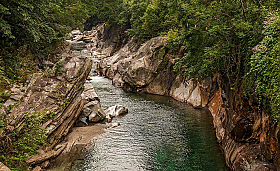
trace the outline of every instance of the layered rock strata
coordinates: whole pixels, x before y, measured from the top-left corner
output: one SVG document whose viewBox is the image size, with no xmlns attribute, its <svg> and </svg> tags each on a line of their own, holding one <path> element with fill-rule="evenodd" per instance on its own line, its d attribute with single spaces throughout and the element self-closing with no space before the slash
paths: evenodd
<svg viewBox="0 0 280 171">
<path fill-rule="evenodd" d="M 61 153 L 65 147 L 58 148 L 54 148 L 68 133 L 82 112 L 87 99 L 83 99 L 81 95 L 84 89 L 84 83 L 92 67 L 92 61 L 86 58 L 79 56 L 76 57 L 68 55 L 63 57 L 56 65 L 53 70 L 48 70 L 43 73 L 34 74 L 28 85 L 20 94 L 20 98 L 14 98 L 11 100 L 17 100 L 16 106 L 6 114 L 3 118 L 8 125 L 6 126 L 5 135 L 13 131 L 17 133 L 24 131 L 24 126 L 26 123 L 27 116 L 37 116 L 41 115 L 42 119 L 39 121 L 46 130 L 45 134 L 47 137 L 47 144 L 41 149 L 40 154 L 33 156 L 27 160 L 26 159 L 27 164 L 33 165 L 41 163 L 46 160 L 55 157 Z"/>
</svg>

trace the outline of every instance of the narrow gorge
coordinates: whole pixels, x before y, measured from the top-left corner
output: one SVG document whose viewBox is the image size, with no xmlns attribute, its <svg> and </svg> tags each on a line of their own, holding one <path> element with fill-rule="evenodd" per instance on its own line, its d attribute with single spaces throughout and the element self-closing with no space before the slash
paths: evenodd
<svg viewBox="0 0 280 171">
<path fill-rule="evenodd" d="M 170 55 L 166 46 L 166 38 L 160 37 L 153 38 L 143 44 L 139 44 L 136 40 L 132 39 L 120 48 L 116 48 L 123 40 L 118 36 L 122 34 L 117 34 L 109 29 L 115 30 L 100 24 L 96 29 L 103 33 L 98 44 L 102 52 L 109 54 L 107 58 L 102 59 L 98 65 L 97 70 L 99 74 L 111 79 L 114 85 L 125 89 L 126 91 L 140 93 L 148 93 L 167 96 L 171 96 L 178 101 L 191 104 L 195 108 L 208 108 L 212 115 L 217 139 L 224 153 L 228 167 L 234 170 L 277 170 L 279 156 L 278 149 L 279 126 L 275 125 L 272 117 L 269 112 L 264 109 L 258 110 L 256 99 L 244 100 L 243 95 L 242 88 L 231 90 L 229 83 L 218 75 L 204 79 L 196 78 L 189 79 L 184 77 L 181 72 L 174 72 L 173 66 L 177 58 Z"/>
<path fill-rule="evenodd" d="M 9 171 L 13 170 L 54 171 L 67 170 L 71 171 L 112 170 L 236 170 L 253 171 L 280 170 L 279 138 L 280 106 L 280 2 L 276 0 L 262 1 L 245 0 L 233 1 L 198 0 L 137 0 L 59 0 L 51 1 L 1 0 L 0 6 L 0 170 Z"/>
</svg>

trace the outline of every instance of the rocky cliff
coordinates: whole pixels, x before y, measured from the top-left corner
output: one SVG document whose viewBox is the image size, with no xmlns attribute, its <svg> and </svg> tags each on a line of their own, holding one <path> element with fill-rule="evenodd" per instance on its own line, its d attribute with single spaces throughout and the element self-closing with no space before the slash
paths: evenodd
<svg viewBox="0 0 280 171">
<path fill-rule="evenodd" d="M 105 58 L 101 60 L 96 71 L 100 74 L 112 79 L 114 85 L 121 87 L 128 91 L 149 93 L 170 96 L 182 102 L 188 103 L 197 108 L 207 107 L 210 111 L 213 117 L 213 121 L 216 132 L 217 139 L 224 153 L 228 167 L 234 170 L 279 170 L 278 153 L 279 153 L 278 132 L 279 128 L 268 111 L 257 108 L 255 99 L 248 100 L 243 97 L 242 88 L 230 89 L 229 83 L 218 75 L 204 79 L 204 80 L 192 78 L 193 79 L 184 78 L 181 72 L 174 72 L 173 66 L 176 59 L 171 58 L 165 45 L 167 40 L 162 37 L 157 37 L 148 41 L 141 45 L 132 39 L 119 50 L 115 53 L 109 55 Z M 102 48 L 98 50 L 102 51 Z"/>
<path fill-rule="evenodd" d="M 50 68 L 48 68 L 42 73 L 33 74 L 31 79 L 27 82 L 25 86 L 14 86 L 11 90 L 11 98 L 3 105 L 7 105 L 6 112 L 2 109 L 0 112 L 1 119 L 5 122 L 5 130 L 1 132 L 1 137 L 8 137 L 5 135 L 15 135 L 14 140 L 20 142 L 10 142 L 19 148 L 32 148 L 27 146 L 42 140 L 31 137 L 43 133 L 40 130 L 44 131 L 41 138 L 46 137 L 46 143 L 38 150 L 39 154 L 29 157 L 25 162 L 29 165 L 37 165 L 57 156 L 68 146 L 65 144 L 57 146 L 68 134 L 81 114 L 88 116 L 96 111 L 88 111 L 88 115 L 84 110 L 90 110 L 84 106 L 90 106 L 89 103 L 95 103 L 95 109 L 104 113 L 100 106 L 98 98 L 91 84 L 84 84 L 92 68 L 92 62 L 90 59 L 80 56 L 73 56 L 69 51 L 61 55 L 62 59 Z M 101 120 L 105 118 L 105 115 L 98 119 L 99 115 L 92 118 Z M 26 150 L 31 151 L 28 149 L 17 149 L 20 150 Z M 24 165 L 22 162 L 20 165 Z"/>
</svg>

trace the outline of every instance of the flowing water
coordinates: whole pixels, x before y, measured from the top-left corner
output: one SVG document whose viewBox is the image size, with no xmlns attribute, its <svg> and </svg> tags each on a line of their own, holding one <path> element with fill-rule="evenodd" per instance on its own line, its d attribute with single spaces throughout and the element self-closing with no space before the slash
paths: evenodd
<svg viewBox="0 0 280 171">
<path fill-rule="evenodd" d="M 228 170 L 225 165 L 224 157 L 216 141 L 215 134 L 210 113 L 206 110 L 201 110 L 193 109 L 190 105 L 183 104 L 168 97 L 144 94 L 139 95 L 135 94 L 125 93 L 122 89 L 114 87 L 108 79 L 98 76 L 94 76 L 91 81 L 101 100 L 101 104 L 104 109 L 117 104 L 124 105 L 129 109 L 129 113 L 123 116 L 113 119 L 113 122 L 119 122 L 120 126 L 113 128 L 108 128 L 104 134 L 95 138 L 89 153 L 84 160 L 75 161 L 71 171 L 89 171 L 93 170 L 102 171 L 120 171 L 127 170 L 131 171 L 152 170 L 181 171 L 194 171 L 198 170 L 213 171 L 221 171 Z"/>
</svg>

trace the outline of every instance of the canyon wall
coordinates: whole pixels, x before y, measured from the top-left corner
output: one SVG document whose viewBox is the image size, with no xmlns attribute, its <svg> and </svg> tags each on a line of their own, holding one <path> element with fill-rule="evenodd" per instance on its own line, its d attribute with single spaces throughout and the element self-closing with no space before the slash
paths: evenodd
<svg viewBox="0 0 280 171">
<path fill-rule="evenodd" d="M 166 38 L 162 37 L 156 37 L 142 44 L 133 39 L 119 49 L 113 50 L 107 57 L 102 59 L 98 65 L 96 72 L 111 79 L 114 85 L 124 88 L 127 91 L 147 93 L 170 96 L 179 101 L 190 104 L 196 108 L 208 108 L 213 117 L 213 122 L 216 133 L 217 140 L 221 147 L 224 153 L 228 167 L 234 170 L 279 170 L 279 154 L 278 132 L 279 128 L 273 119 L 270 112 L 263 109 L 258 109 L 256 99 L 245 99 L 243 95 L 242 87 L 231 89 L 229 83 L 225 79 L 218 75 L 204 79 L 192 78 L 191 79 L 185 78 L 181 72 L 175 72 L 173 68 L 176 59 L 169 54 L 166 46 Z M 105 30 L 104 26 L 95 28 Z M 105 45 L 104 40 L 99 40 L 100 43 Z M 108 47 L 102 47 L 105 49 L 111 49 Z M 110 36 L 114 38 L 114 33 Z M 101 47 L 98 51 L 102 51 Z"/>
</svg>

